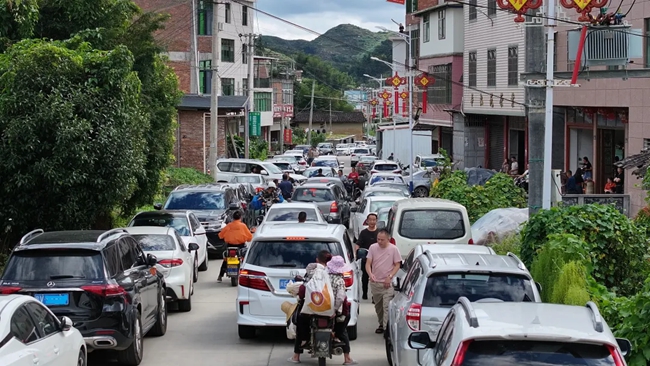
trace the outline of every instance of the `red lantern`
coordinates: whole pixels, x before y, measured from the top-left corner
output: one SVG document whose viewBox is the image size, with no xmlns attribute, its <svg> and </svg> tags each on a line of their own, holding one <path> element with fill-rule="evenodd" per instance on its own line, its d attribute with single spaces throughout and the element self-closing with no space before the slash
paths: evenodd
<svg viewBox="0 0 650 366">
<path fill-rule="evenodd" d="M 400 96 L 403 101 L 402 106 L 403 106 L 402 111 L 404 117 L 406 117 L 408 115 L 407 104 L 407 100 L 409 96 L 408 92 L 404 91 L 400 94 Z"/>
<path fill-rule="evenodd" d="M 500 8 L 508 10 L 518 15 L 513 19 L 517 23 L 523 23 L 525 20 L 523 16 L 527 13 L 528 10 L 537 9 L 542 5 L 543 1 L 541 0 L 497 0 L 496 2 Z"/>
<path fill-rule="evenodd" d="M 434 79 L 425 73 L 423 73 L 416 77 L 414 81 L 416 85 L 422 89 L 422 113 L 426 113 L 427 111 L 427 90 L 428 86 L 434 82 Z"/>
</svg>

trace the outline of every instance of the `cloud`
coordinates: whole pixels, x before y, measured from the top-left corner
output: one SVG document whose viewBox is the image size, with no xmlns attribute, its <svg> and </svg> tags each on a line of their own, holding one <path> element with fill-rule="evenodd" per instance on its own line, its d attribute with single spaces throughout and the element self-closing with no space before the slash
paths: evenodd
<svg viewBox="0 0 650 366">
<path fill-rule="evenodd" d="M 375 26 L 381 26 L 397 31 L 397 26 L 392 22 L 391 18 L 398 22 L 404 23 L 405 7 L 382 0 L 338 0 L 318 1 L 296 0 L 263 0 L 257 3 L 257 8 L 322 34 L 328 30 L 340 24 L 352 24 L 375 32 L 379 30 Z M 317 37 L 317 35 L 257 12 L 257 22 L 255 31 L 265 35 L 272 35 L 287 39 L 304 39 L 311 40 Z"/>
</svg>

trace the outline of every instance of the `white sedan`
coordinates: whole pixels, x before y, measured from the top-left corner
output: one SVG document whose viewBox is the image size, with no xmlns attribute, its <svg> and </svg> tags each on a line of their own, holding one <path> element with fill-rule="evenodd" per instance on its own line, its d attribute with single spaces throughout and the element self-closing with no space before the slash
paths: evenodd
<svg viewBox="0 0 650 366">
<path fill-rule="evenodd" d="M 7 366 L 44 365 L 51 366 L 68 366 L 72 365 L 87 366 L 87 351 L 83 337 L 77 329 L 73 327 L 71 319 L 67 317 L 58 318 L 46 307 L 31 296 L 21 295 L 0 295 L 0 336 L 3 340 L 0 344 L 0 365 Z"/>
<path fill-rule="evenodd" d="M 145 254 L 153 254 L 158 260 L 158 264 L 163 267 L 163 273 L 167 287 L 167 298 L 178 303 L 179 310 L 183 312 L 190 312 L 192 307 L 191 299 L 194 289 L 194 283 L 198 278 L 198 258 L 193 253 L 199 249 L 198 243 L 191 242 L 187 247 L 176 230 L 170 227 L 153 227 L 141 226 L 125 228 L 139 243 Z"/>
<path fill-rule="evenodd" d="M 391 207 L 396 201 L 406 199 L 406 197 L 399 195 L 393 196 L 371 196 L 363 199 L 357 208 L 352 208 L 352 215 L 350 221 L 351 228 L 353 233 L 355 242 L 358 238 L 361 231 L 367 227 L 366 222 L 367 215 L 371 213 L 377 213 L 382 208 Z"/>
<path fill-rule="evenodd" d="M 327 221 L 316 204 L 305 202 L 287 202 L 280 205 L 273 205 L 268 210 L 263 222 L 267 224 L 275 223 L 298 222 L 298 217 L 300 212 L 305 212 L 307 217 L 305 221 L 310 222 L 327 223 Z"/>
</svg>

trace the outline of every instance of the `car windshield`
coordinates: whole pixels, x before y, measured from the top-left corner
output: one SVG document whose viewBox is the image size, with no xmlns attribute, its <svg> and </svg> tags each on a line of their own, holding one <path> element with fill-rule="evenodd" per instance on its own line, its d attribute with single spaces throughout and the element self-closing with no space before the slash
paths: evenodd
<svg viewBox="0 0 650 366">
<path fill-rule="evenodd" d="M 422 209 L 420 210 L 407 210 L 403 212 L 399 228 L 399 234 L 404 237 L 410 239 L 415 239 L 432 240 L 436 239 L 449 240 L 461 238 L 465 235 L 465 230 L 463 216 L 460 211 L 456 210 Z"/>
<path fill-rule="evenodd" d="M 356 154 L 369 154 L 369 150 L 367 149 L 355 149 L 354 152 Z"/>
<path fill-rule="evenodd" d="M 318 167 L 332 167 L 337 168 L 338 166 L 337 161 L 333 160 L 316 160 L 314 161 L 313 161 L 312 165 Z"/>
<path fill-rule="evenodd" d="M 370 184 L 372 185 L 379 182 L 383 181 L 399 183 L 403 184 L 405 183 L 402 177 L 396 175 L 394 176 L 378 176 L 376 175 L 372 177 Z"/>
<path fill-rule="evenodd" d="M 270 174 L 282 174 L 282 171 L 276 166 L 272 164 L 266 163 L 262 165 L 262 168 L 266 170 Z"/>
<path fill-rule="evenodd" d="M 371 201 L 370 206 L 370 212 L 376 212 L 380 209 L 383 208 L 390 207 L 394 204 L 397 199 L 389 201 Z"/>
<path fill-rule="evenodd" d="M 380 213 L 379 211 L 377 221 L 380 221 L 387 222 L 388 215 L 389 211 L 387 210 L 381 212 Z"/>
<path fill-rule="evenodd" d="M 341 245 L 336 242 L 308 241 L 258 241 L 253 244 L 247 255 L 246 263 L 262 267 L 269 267 L 273 268 L 284 267 L 302 269 L 306 268 L 310 263 L 314 263 L 320 251 L 327 250 L 334 256 L 339 255 L 343 256 Z"/>
<path fill-rule="evenodd" d="M 562 342 L 524 341 L 504 340 L 476 340 L 471 342 L 465 354 L 463 366 L 495 365 L 506 366 L 548 366 L 553 365 L 576 366 L 612 366 L 617 365 L 609 350 L 603 345 Z"/>
<path fill-rule="evenodd" d="M 100 252 L 92 250 L 62 249 L 56 249 L 52 250 L 28 250 L 15 252 L 11 257 L 2 276 L 2 280 L 31 281 L 47 281 L 59 279 L 75 279 L 100 280 L 104 278 L 103 260 Z"/>
<path fill-rule="evenodd" d="M 187 192 L 181 191 L 179 192 L 172 192 L 164 208 L 167 210 L 222 210 L 226 208 L 224 196 L 222 192 Z"/>
<path fill-rule="evenodd" d="M 368 163 L 372 162 L 376 160 L 376 157 L 370 156 L 362 156 L 364 157 L 360 157 L 359 162 L 364 163 Z"/>
<path fill-rule="evenodd" d="M 145 234 L 141 235 L 132 235 L 139 243 L 143 251 L 172 251 L 176 249 L 176 245 L 173 238 L 169 235 L 155 234 Z"/>
<path fill-rule="evenodd" d="M 297 188 L 294 193 L 292 197 L 292 201 L 307 202 L 327 202 L 334 201 L 334 196 L 330 188 Z"/>
<path fill-rule="evenodd" d="M 274 162 L 273 164 L 280 168 L 281 169 L 287 170 L 291 169 L 291 164 L 287 162 Z"/>
<path fill-rule="evenodd" d="M 399 170 L 399 167 L 395 164 L 375 164 L 373 167 L 374 170 L 381 171 L 390 171 Z"/>
<path fill-rule="evenodd" d="M 409 187 L 404 184 L 398 183 L 394 183 L 390 181 L 379 181 L 373 186 L 376 187 L 383 187 L 387 188 L 400 190 L 406 197 L 410 196 L 410 193 L 408 188 Z"/>
<path fill-rule="evenodd" d="M 384 190 L 380 190 L 376 191 L 372 191 L 368 192 L 365 196 L 367 197 L 380 196 L 393 196 L 397 195 L 402 196 L 403 192 L 400 190 L 394 190 L 388 191 L 390 190 L 382 191 Z"/>
<path fill-rule="evenodd" d="M 428 277 L 422 305 L 426 307 L 453 307 L 461 296 L 467 297 L 472 302 L 487 298 L 492 298 L 510 302 L 534 301 L 534 294 L 532 288 L 532 281 L 522 275 L 491 273 L 474 273 L 461 272 L 455 273 L 434 274 Z"/>
<path fill-rule="evenodd" d="M 262 182 L 261 177 L 259 176 L 250 176 L 236 175 L 231 178 L 231 182 L 234 183 L 244 183 L 261 184 Z"/>
<path fill-rule="evenodd" d="M 326 168 L 310 168 L 305 170 L 303 174 L 304 176 L 311 177 L 315 177 L 318 173 L 318 169 L 322 169 L 322 172 L 323 176 L 328 177 L 333 177 L 334 175 L 332 171 L 333 170 L 328 167 L 324 167 Z"/>
<path fill-rule="evenodd" d="M 311 222 L 318 222 L 319 220 L 317 211 L 313 209 L 303 209 L 295 208 L 291 209 L 283 208 L 274 208 L 277 206 L 273 206 L 269 211 L 265 220 L 266 221 L 280 222 L 289 221 L 298 221 L 298 216 L 301 211 L 306 213 L 307 217 L 306 221 Z"/>
<path fill-rule="evenodd" d="M 188 225 L 188 221 L 186 217 L 175 216 L 169 215 L 159 215 L 161 216 L 147 217 L 140 217 L 136 216 L 132 221 L 129 226 L 133 227 L 142 226 L 170 227 L 174 228 L 181 236 L 190 236 L 191 232 Z"/>
</svg>

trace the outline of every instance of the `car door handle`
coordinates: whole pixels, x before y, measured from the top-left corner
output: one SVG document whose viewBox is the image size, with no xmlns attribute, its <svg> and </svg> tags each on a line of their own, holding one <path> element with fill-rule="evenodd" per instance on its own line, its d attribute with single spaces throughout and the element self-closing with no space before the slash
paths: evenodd
<svg viewBox="0 0 650 366">
<path fill-rule="evenodd" d="M 33 363 L 36 364 L 37 364 L 41 361 L 36 357 L 33 358 Z"/>
<path fill-rule="evenodd" d="M 58 355 L 60 351 L 58 347 L 54 346 L 54 353 Z"/>
</svg>

